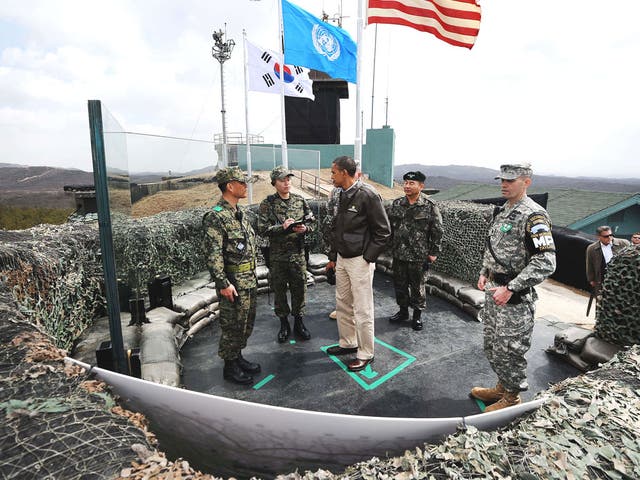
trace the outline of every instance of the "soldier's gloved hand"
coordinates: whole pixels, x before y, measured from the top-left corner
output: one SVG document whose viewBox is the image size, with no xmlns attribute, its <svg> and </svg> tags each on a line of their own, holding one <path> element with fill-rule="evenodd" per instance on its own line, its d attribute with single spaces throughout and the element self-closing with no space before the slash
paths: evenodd
<svg viewBox="0 0 640 480">
<path fill-rule="evenodd" d="M 427 260 L 423 262 L 422 267 L 422 271 L 425 272 L 429 271 L 431 263 Z"/>
</svg>

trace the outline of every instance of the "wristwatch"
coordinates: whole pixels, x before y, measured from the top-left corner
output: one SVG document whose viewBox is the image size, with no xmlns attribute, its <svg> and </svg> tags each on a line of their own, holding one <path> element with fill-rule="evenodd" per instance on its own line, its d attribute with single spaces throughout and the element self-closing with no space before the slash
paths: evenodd
<svg viewBox="0 0 640 480">
<path fill-rule="evenodd" d="M 506 284 L 506 289 L 512 293 L 516 293 L 515 292 L 512 288 L 507 285 Z"/>
</svg>

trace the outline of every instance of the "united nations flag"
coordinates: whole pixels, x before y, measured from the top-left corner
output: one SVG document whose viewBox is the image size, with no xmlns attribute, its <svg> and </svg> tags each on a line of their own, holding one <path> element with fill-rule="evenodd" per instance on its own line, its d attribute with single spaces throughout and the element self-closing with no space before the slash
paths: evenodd
<svg viewBox="0 0 640 480">
<path fill-rule="evenodd" d="M 357 46 L 345 30 L 331 25 L 322 21 L 306 11 L 286 0 L 282 0 L 282 8 L 284 31 L 284 55 L 286 64 L 293 64 L 317 70 L 324 72 L 333 78 L 343 79 L 352 83 L 356 83 L 356 73 L 357 65 L 356 60 Z"/>
</svg>

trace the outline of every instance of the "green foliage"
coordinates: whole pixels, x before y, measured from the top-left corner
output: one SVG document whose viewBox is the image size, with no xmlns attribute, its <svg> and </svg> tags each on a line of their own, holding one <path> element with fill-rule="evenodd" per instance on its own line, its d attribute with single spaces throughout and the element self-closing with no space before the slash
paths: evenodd
<svg viewBox="0 0 640 480">
<path fill-rule="evenodd" d="M 73 211 L 73 209 L 50 208 L 42 207 L 23 207 L 0 205 L 0 229 L 15 230 L 26 229 L 41 224 L 48 224 L 57 225 L 65 223 L 68 217 Z"/>
</svg>

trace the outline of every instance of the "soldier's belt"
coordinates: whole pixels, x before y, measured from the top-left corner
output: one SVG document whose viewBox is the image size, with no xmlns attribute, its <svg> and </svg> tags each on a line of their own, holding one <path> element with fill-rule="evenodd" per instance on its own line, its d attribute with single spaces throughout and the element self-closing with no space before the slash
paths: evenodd
<svg viewBox="0 0 640 480">
<path fill-rule="evenodd" d="M 225 272 L 230 273 L 243 273 L 255 269 L 255 263 L 253 262 L 245 262 L 247 263 L 243 263 L 235 265 L 226 265 L 225 268 Z"/>
</svg>

